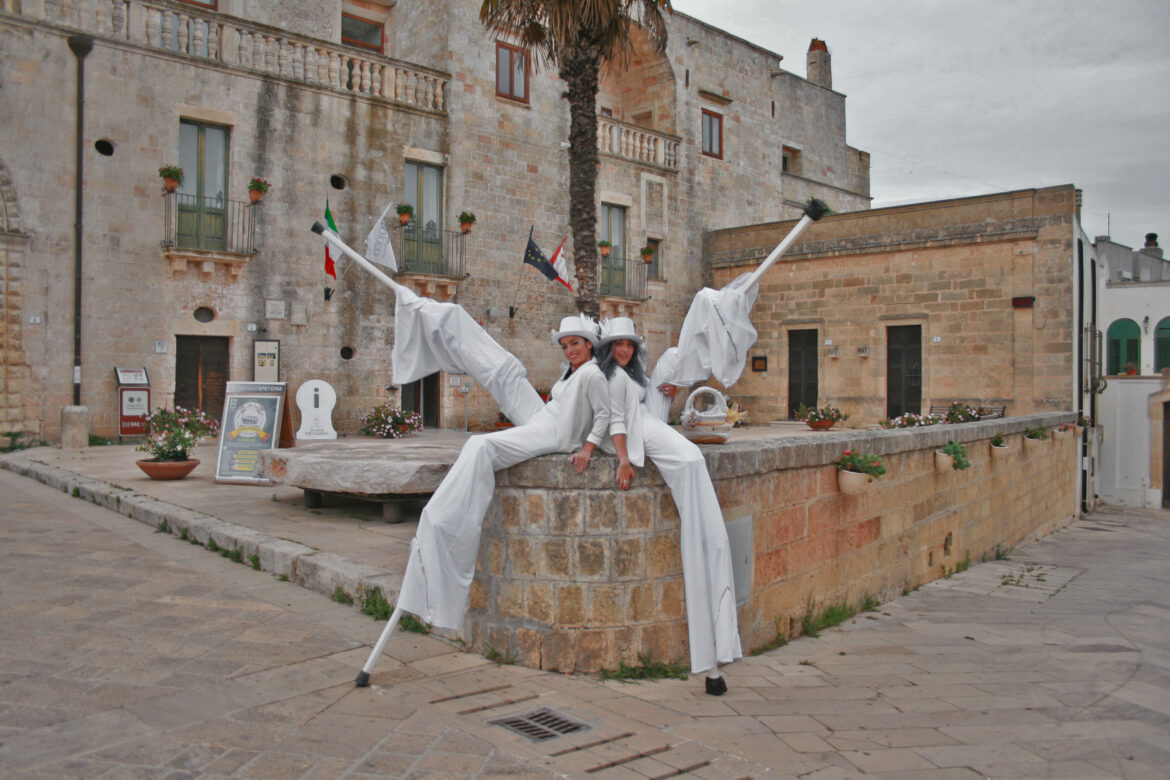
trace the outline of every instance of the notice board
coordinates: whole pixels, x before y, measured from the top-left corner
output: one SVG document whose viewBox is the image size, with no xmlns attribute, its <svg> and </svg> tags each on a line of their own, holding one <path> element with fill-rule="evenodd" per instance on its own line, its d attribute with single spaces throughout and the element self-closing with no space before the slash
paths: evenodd
<svg viewBox="0 0 1170 780">
<path fill-rule="evenodd" d="M 215 482 L 247 483 L 264 485 L 270 482 L 257 471 L 260 451 L 291 446 L 294 442 L 288 406 L 287 383 L 245 382 L 228 382 L 221 424 Z"/>
</svg>

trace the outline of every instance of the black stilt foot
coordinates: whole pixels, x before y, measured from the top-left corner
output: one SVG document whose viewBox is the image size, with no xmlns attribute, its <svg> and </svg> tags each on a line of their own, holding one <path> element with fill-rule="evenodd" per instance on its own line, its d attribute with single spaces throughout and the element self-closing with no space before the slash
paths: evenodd
<svg viewBox="0 0 1170 780">
<path fill-rule="evenodd" d="M 357 676 L 355 679 L 355 683 L 357 687 L 367 687 L 369 683 L 370 676 L 368 672 L 362 671 Z"/>
<path fill-rule="evenodd" d="M 706 693 L 710 695 L 719 696 L 727 692 L 728 688 L 725 679 L 721 677 L 716 678 L 708 677 L 705 680 Z"/>
</svg>

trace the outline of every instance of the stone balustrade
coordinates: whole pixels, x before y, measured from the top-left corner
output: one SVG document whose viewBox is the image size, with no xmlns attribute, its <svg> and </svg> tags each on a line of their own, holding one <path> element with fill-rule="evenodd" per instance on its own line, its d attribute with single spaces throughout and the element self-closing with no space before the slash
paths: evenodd
<svg viewBox="0 0 1170 780">
<path fill-rule="evenodd" d="M 598 144 L 599 152 L 616 156 L 628 160 L 650 164 L 676 171 L 678 167 L 678 151 L 679 139 L 674 136 L 656 132 L 640 126 L 623 123 L 608 117 L 598 117 Z"/>
<path fill-rule="evenodd" d="M 177 7 L 138 0 L 3 0 L 3 10 L 40 21 L 149 48 L 207 60 L 346 93 L 353 93 L 436 112 L 445 112 L 448 75 L 377 55 L 253 24 L 191 6 Z"/>
<path fill-rule="evenodd" d="M 883 600 L 1016 545 L 1027 538 L 1049 532 L 1075 517 L 1079 439 L 1070 432 L 1024 447 L 1024 429 L 1073 421 L 1072 413 L 1049 413 L 971 423 L 885 431 L 838 430 L 802 436 L 781 436 L 756 428 L 735 432 L 729 443 L 702 447 L 728 526 L 741 583 L 739 626 L 745 652 L 768 643 L 779 633 L 798 635 L 804 614 L 845 602 L 856 606 L 868 596 Z M 498 487 L 486 520 L 468 616 L 470 644 L 481 653 L 491 649 L 526 666 L 569 672 L 613 668 L 644 653 L 662 662 L 688 657 L 677 513 L 671 495 L 651 464 L 639 472 L 634 489 L 620 493 L 612 487 L 613 458 L 599 457 L 586 474 L 576 475 L 565 456 L 543 456 L 498 473 Z M 878 454 L 890 471 L 856 495 L 839 492 L 835 462 L 847 448 Z M 970 469 L 937 471 L 933 452 L 950 438 L 967 446 Z M 997 432 L 1009 440 L 1010 452 L 993 460 L 988 442 Z"/>
</svg>

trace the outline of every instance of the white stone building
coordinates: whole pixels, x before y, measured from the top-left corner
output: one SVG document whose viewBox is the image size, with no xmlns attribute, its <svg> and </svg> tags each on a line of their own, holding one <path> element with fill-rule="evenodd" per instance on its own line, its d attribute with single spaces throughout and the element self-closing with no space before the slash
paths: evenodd
<svg viewBox="0 0 1170 780">
<path fill-rule="evenodd" d="M 403 280 L 429 295 L 457 301 L 524 360 L 537 387 L 552 385 L 559 359 L 546 333 L 573 305 L 571 294 L 520 263 L 529 229 L 547 253 L 568 233 L 567 105 L 554 69 L 528 63 L 509 41 L 492 37 L 479 25 L 476 0 L 189 0 L 4 0 L 0 7 L 0 278 L 4 282 L 0 432 L 54 441 L 62 408 L 77 399 L 89 409 L 95 434 L 116 434 L 115 367 L 145 367 L 152 383 L 154 407 L 178 403 L 218 413 L 225 379 L 252 380 L 259 350 L 277 342 L 278 377 L 293 389 L 312 377 L 327 379 L 338 391 L 337 427 L 348 434 L 374 405 L 388 400 L 423 409 L 429 424 L 462 428 L 464 403 L 457 381 L 440 375 L 399 390 L 388 373 L 393 336 L 393 297 L 344 260 L 336 282 L 323 274 L 323 247 L 308 229 L 329 204 L 343 236 L 357 247 L 388 202 L 410 202 L 417 212 L 412 226 L 393 230 Z M 832 90 L 827 49 L 815 44 L 807 59 L 812 80 L 784 69 L 779 56 L 676 12 L 668 18 L 669 43 L 663 56 L 641 47 L 626 71 L 606 73 L 599 98 L 599 235 L 616 246 L 602 273 L 604 310 L 637 316 L 655 353 L 672 343 L 689 299 L 702 282 L 701 241 L 706 230 L 794 216 L 809 196 L 823 197 L 838 212 L 869 207 L 869 156 L 845 143 L 845 96 Z M 477 387 L 468 400 L 473 423 L 494 420 L 496 407 Z M 164 196 L 157 170 L 171 163 L 185 169 L 179 192 Z M 272 184 L 259 206 L 248 203 L 252 176 Z M 466 209 L 478 217 L 471 234 L 461 234 L 455 217 Z M 658 248 L 653 264 L 642 263 L 636 250 L 647 243 Z"/>
</svg>

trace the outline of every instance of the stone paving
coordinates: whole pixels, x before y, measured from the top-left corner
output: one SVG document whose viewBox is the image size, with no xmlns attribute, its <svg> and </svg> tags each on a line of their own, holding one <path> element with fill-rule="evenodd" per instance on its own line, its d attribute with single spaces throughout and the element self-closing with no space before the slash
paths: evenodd
<svg viewBox="0 0 1170 780">
<path fill-rule="evenodd" d="M 1032 545 L 920 588 L 840 626 L 724 667 L 730 690 L 723 698 L 704 695 L 701 680 L 623 683 L 499 666 L 438 638 L 400 633 L 390 642 L 368 689 L 351 684 L 382 625 L 334 601 L 78 498 L 70 491 L 0 471 L 0 594 L 0 774 L 6 777 L 479 778 L 803 777 L 808 778 L 1164 778 L 1170 758 L 1170 597 L 1165 562 L 1170 554 L 1170 511 L 1104 509 Z M 309 536 L 340 557 L 363 540 L 391 546 L 405 527 L 381 524 L 376 508 L 328 507 L 314 515 L 287 489 L 212 485 L 206 477 L 165 487 L 180 506 L 299 539 Z M 125 448 L 81 454 L 43 448 L 0 458 L 7 467 L 16 459 L 138 491 L 161 486 L 140 484 Z M 493 722 L 551 710 L 555 735 L 540 743 Z"/>
</svg>

